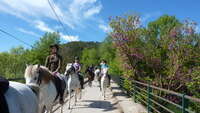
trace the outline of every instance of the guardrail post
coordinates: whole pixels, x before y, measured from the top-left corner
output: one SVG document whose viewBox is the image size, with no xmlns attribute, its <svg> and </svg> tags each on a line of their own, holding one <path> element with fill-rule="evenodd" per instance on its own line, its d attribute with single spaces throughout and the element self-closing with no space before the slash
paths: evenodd
<svg viewBox="0 0 200 113">
<path fill-rule="evenodd" d="M 185 97 L 185 94 L 183 94 L 182 97 L 182 113 L 188 113 L 186 110 L 186 109 L 188 106 L 188 101 Z"/>
<path fill-rule="evenodd" d="M 136 98 L 137 100 L 136 93 L 136 83 L 137 82 L 133 81 L 133 90 L 134 102 L 137 102 Z"/>
<path fill-rule="evenodd" d="M 150 108 L 151 104 L 151 99 L 150 101 L 151 97 L 151 94 L 150 93 L 152 92 L 152 88 L 150 86 L 150 82 L 148 82 L 147 92 L 148 94 L 147 93 L 148 97 L 147 104 L 148 113 L 152 112 L 151 111 L 151 106 Z"/>
<path fill-rule="evenodd" d="M 123 79 L 124 78 L 120 77 L 120 87 L 123 88 Z"/>
</svg>

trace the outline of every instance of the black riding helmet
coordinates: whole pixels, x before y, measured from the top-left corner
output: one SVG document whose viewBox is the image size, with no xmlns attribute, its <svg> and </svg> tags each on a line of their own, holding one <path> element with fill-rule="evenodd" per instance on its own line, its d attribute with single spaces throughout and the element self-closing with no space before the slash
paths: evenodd
<svg viewBox="0 0 200 113">
<path fill-rule="evenodd" d="M 50 48 L 51 50 L 54 46 L 58 51 L 59 49 L 59 45 L 57 44 L 52 44 L 51 46 L 50 44 Z"/>
<path fill-rule="evenodd" d="M 79 60 L 79 57 L 77 56 L 75 56 L 75 60 Z"/>
</svg>

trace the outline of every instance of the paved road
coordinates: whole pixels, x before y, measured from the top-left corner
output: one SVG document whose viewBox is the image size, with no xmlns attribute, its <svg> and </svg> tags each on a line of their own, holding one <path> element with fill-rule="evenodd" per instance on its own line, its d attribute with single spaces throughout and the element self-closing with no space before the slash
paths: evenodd
<svg viewBox="0 0 200 113">
<path fill-rule="evenodd" d="M 74 99 L 72 99 L 73 103 L 72 102 L 72 107 L 69 111 L 68 108 L 68 103 L 65 103 L 63 108 L 64 112 L 62 113 L 121 113 L 119 109 L 118 110 L 118 105 L 116 100 L 112 96 L 112 94 L 110 90 L 107 90 L 107 94 L 106 100 L 103 100 L 103 96 L 102 98 L 101 93 L 98 86 L 98 83 L 94 81 L 92 87 L 89 87 L 87 84 L 86 86 L 82 93 L 82 99 L 77 101 L 76 107 L 74 104 Z M 56 113 L 60 113 L 60 109 L 54 112 Z"/>
</svg>

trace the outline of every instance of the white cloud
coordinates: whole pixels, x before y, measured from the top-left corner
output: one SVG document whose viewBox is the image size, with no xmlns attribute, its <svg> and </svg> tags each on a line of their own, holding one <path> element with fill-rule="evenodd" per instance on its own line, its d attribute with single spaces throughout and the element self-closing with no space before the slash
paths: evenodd
<svg viewBox="0 0 200 113">
<path fill-rule="evenodd" d="M 84 13 L 84 17 L 87 18 L 91 17 L 93 15 L 97 14 L 101 11 L 102 7 L 102 5 L 100 5 L 89 9 Z"/>
<path fill-rule="evenodd" d="M 50 28 L 42 21 L 37 20 L 36 22 L 35 20 L 35 27 L 44 32 L 54 32 L 54 30 Z"/>
<path fill-rule="evenodd" d="M 35 22 L 35 27 L 41 31 L 46 32 L 55 32 L 55 30 L 47 26 L 49 25 L 46 24 L 42 21 L 38 21 L 40 20 L 36 21 Z M 61 32 L 62 33 L 59 33 L 61 38 L 64 39 L 64 40 L 69 42 L 74 41 L 79 41 L 79 36 L 66 35 Z M 56 27 L 58 27 L 57 25 Z"/>
<path fill-rule="evenodd" d="M 75 36 L 65 35 L 61 33 L 60 32 L 61 38 L 62 38 L 67 41 L 71 41 L 69 42 L 74 41 L 79 41 L 79 36 Z"/>
<path fill-rule="evenodd" d="M 101 29 L 105 32 L 111 32 L 112 28 L 111 30 L 110 26 L 105 26 L 107 25 L 100 24 L 99 27 Z"/>
<path fill-rule="evenodd" d="M 34 32 L 26 30 L 22 28 L 17 28 L 17 30 L 23 33 L 24 33 L 37 37 L 39 37 L 42 36 Z"/>
<path fill-rule="evenodd" d="M 54 3 L 52 3 L 56 0 L 50 0 L 56 12 L 60 18 L 63 22 L 65 24 L 69 27 L 73 29 L 80 26 L 84 26 L 82 24 L 89 19 L 94 15 L 99 13 L 101 11 L 102 7 L 100 0 L 81 0 L 57 1 Z M 17 17 L 27 21 L 31 23 L 35 20 L 50 19 L 57 21 L 57 19 L 55 15 L 51 9 L 48 3 L 48 0 L 0 0 L 0 12 L 3 12 L 8 14 L 13 15 Z"/>
</svg>

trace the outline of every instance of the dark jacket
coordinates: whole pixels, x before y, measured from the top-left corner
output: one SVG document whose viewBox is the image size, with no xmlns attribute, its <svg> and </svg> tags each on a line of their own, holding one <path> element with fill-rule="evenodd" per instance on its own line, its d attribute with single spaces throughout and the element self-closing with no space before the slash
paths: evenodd
<svg viewBox="0 0 200 113">
<path fill-rule="evenodd" d="M 55 71 L 59 72 L 61 68 L 62 61 L 62 57 L 60 55 L 56 54 L 55 55 L 51 55 L 47 56 L 46 60 L 45 65 L 50 71 L 54 72 Z"/>
</svg>

